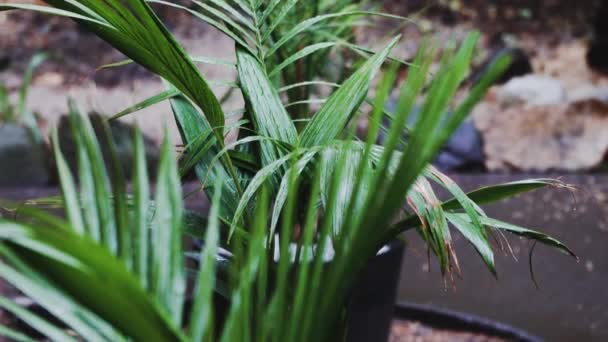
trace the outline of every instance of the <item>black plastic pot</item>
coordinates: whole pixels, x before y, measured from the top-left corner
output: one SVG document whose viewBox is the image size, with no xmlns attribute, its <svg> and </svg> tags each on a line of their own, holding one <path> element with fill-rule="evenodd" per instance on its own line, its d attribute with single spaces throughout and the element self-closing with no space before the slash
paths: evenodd
<svg viewBox="0 0 608 342">
<path fill-rule="evenodd" d="M 416 321 L 428 326 L 436 329 L 465 332 L 485 335 L 491 337 L 496 337 L 511 341 L 530 342 L 542 342 L 542 339 L 517 328 L 498 322 L 465 313 L 444 309 L 426 305 L 406 303 L 400 303 L 394 307 L 394 318 L 401 320 Z"/>
<path fill-rule="evenodd" d="M 388 341 L 393 316 L 404 246 L 402 242 L 395 240 L 384 247 L 369 261 L 356 282 L 349 297 L 346 326 L 346 342 L 367 342 Z M 229 310 L 229 301 L 216 293 L 214 297 L 214 304 L 216 323 L 215 331 L 221 331 Z M 191 299 L 188 299 L 186 313 L 190 312 L 188 308 L 192 303 Z"/>
<path fill-rule="evenodd" d="M 402 258 L 405 247 L 401 241 L 394 241 L 383 248 L 368 264 L 361 274 L 353 289 L 349 303 L 347 326 L 347 342 L 366 342 L 387 341 L 389 336 L 393 313 Z"/>
</svg>

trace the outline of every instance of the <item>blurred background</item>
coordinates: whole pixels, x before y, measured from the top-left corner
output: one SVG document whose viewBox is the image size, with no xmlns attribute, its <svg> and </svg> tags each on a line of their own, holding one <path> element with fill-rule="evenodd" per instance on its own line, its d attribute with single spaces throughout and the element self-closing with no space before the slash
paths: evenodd
<svg viewBox="0 0 608 342">
<path fill-rule="evenodd" d="M 579 191 L 544 190 L 487 208 L 490 215 L 554 234 L 580 255 L 580 263 L 539 246 L 528 263 L 531 245 L 515 239 L 497 260 L 498 280 L 488 273 L 472 248 L 463 242 L 457 243 L 463 278 L 445 282 L 421 243 L 413 237 L 406 248 L 398 300 L 457 310 L 504 322 L 551 341 L 608 341 L 608 172 L 608 0 L 594 0 L 396 0 L 392 1 L 370 1 L 369 6 L 413 19 L 407 23 L 381 18 L 369 19 L 354 32 L 357 42 L 374 50 L 396 34 L 404 35 L 393 56 L 411 61 L 424 36 L 443 47 L 461 39 L 472 30 L 479 30 L 482 35 L 475 64 L 468 81 L 472 85 L 497 56 L 509 53 L 514 63 L 448 143 L 434 163 L 449 174 L 467 190 L 488 184 L 532 177 L 556 177 L 579 187 Z M 123 60 L 122 55 L 69 20 L 27 12 L 0 12 L 0 198 L 21 199 L 51 193 L 56 185 L 47 143 L 51 127 L 66 125 L 67 97 L 72 97 L 99 121 L 163 90 L 159 80 L 136 65 L 99 69 L 102 65 Z M 176 145 L 180 141 L 167 103 L 161 103 L 111 124 L 124 166 L 129 168 L 131 125 L 136 122 L 146 134 L 149 160 L 154 161 L 163 132 L 167 127 Z M 191 54 L 233 59 L 234 44 L 210 27 L 183 12 L 154 7 Z M 222 82 L 234 82 L 236 76 L 228 69 L 202 65 L 204 76 L 218 83 L 214 90 L 226 98 L 225 108 L 237 110 L 243 106 L 239 93 L 230 94 Z M 59 137 L 68 157 L 71 142 L 67 135 Z M 538 290 L 529 274 L 529 264 L 533 264 Z M 339 70 L 345 61 L 336 55 L 334 67 Z M 395 99 L 386 104 L 388 110 L 395 107 Z M 365 132 L 366 122 L 362 120 L 359 131 Z M 418 334 L 424 339 L 425 330 L 418 330 Z"/>
</svg>

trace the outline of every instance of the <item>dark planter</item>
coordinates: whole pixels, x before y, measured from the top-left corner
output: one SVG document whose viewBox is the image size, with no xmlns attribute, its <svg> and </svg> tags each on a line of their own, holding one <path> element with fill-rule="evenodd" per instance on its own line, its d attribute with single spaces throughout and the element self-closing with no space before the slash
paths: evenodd
<svg viewBox="0 0 608 342">
<path fill-rule="evenodd" d="M 394 313 L 394 318 L 401 320 L 415 321 L 436 329 L 471 333 L 500 338 L 510 341 L 531 342 L 542 342 L 543 340 L 524 331 L 505 324 L 476 316 L 451 310 L 443 309 L 427 305 L 402 303 L 395 306 Z"/>
<path fill-rule="evenodd" d="M 349 303 L 347 327 L 347 342 L 364 342 L 387 341 L 389 336 L 397 290 L 400 270 L 404 247 L 402 241 L 394 241 L 386 246 L 370 261 L 361 274 L 353 289 Z"/>
<path fill-rule="evenodd" d="M 387 341 L 390 333 L 390 328 L 392 323 L 402 259 L 404 250 L 403 242 L 395 240 L 384 247 L 368 263 L 359 276 L 350 294 L 349 298 L 346 325 L 346 342 L 366 342 Z M 214 297 L 214 303 L 216 331 L 221 331 L 229 310 L 230 303 L 227 299 L 216 293 Z M 190 311 L 189 307 L 192 303 L 191 297 L 187 302 L 186 314 Z M 325 300 L 332 300 L 330 297 Z"/>
</svg>

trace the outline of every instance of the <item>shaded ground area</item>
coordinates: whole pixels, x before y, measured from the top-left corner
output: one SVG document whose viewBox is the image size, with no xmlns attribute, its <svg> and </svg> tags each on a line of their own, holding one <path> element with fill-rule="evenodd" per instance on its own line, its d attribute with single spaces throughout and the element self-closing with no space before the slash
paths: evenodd
<svg viewBox="0 0 608 342">
<path fill-rule="evenodd" d="M 601 175 L 596 176 L 572 175 L 559 178 L 565 182 L 576 185 L 579 189 L 573 193 L 567 190 L 545 189 L 521 196 L 512 200 L 483 207 L 488 216 L 544 232 L 567 244 L 580 257 L 578 261 L 538 244 L 534 249 L 532 264 L 535 278 L 539 286 L 537 290 L 529 272 L 529 255 L 532 245 L 527 241 L 508 235 L 508 246 L 503 237 L 496 235 L 496 246 L 500 252 L 496 253 L 497 278 L 489 272 L 473 248 L 457 232 L 453 233 L 454 244 L 462 270 L 461 277 L 455 279 L 454 287 L 443 281 L 435 260 L 429 259 L 425 246 L 415 233 L 407 233 L 408 243 L 402 267 L 399 300 L 427 304 L 472 314 L 505 323 L 550 341 L 608 341 L 608 299 L 605 295 L 605 285 L 608 281 L 608 177 Z M 530 175 L 509 176 L 505 175 L 453 175 L 453 179 L 467 191 L 485 185 L 529 178 Z"/>
<path fill-rule="evenodd" d="M 41 51 L 48 51 L 51 58 L 38 69 L 42 75 L 50 73 L 62 78 L 60 84 L 67 85 L 78 84 L 84 81 L 94 81 L 98 86 L 107 87 L 113 87 L 139 79 L 153 78 L 151 74 L 135 64 L 96 72 L 97 67 L 126 59 L 123 55 L 93 34 L 81 28 L 73 20 L 27 11 L 13 11 L 0 14 L 0 57 L 4 60 L 4 64 L 14 72 L 20 73 L 24 71 L 32 55 Z M 201 38 L 210 29 L 200 21 L 182 11 L 168 10 L 166 6 L 152 5 L 162 19 L 174 33 L 183 39 L 192 39 Z"/>
<path fill-rule="evenodd" d="M 420 13 L 446 25 L 455 25 L 464 21 L 471 22 L 491 35 L 506 31 L 553 35 L 558 39 L 566 32 L 572 33 L 576 35 L 585 35 L 589 30 L 589 18 L 593 17 L 602 0 L 563 1 L 555 0 L 459 0 L 443 1 L 413 0 L 403 1 L 393 0 L 385 2 L 386 7 L 393 12 L 405 15 Z"/>
</svg>

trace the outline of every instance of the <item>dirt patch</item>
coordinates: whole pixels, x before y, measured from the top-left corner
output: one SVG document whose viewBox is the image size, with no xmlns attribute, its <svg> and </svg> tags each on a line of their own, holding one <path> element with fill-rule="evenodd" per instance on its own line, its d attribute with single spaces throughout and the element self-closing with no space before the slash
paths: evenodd
<svg viewBox="0 0 608 342">
<path fill-rule="evenodd" d="M 418 322 L 411 321 L 395 320 L 392 325 L 389 342 L 506 342 L 506 340 L 500 338 L 467 332 L 435 329 Z"/>
<path fill-rule="evenodd" d="M 128 65 L 117 69 L 108 69 L 97 71 L 100 66 L 125 59 L 124 55 L 71 20 L 63 17 L 51 16 L 33 12 L 16 10 L 0 13 L 0 57 L 6 59 L 11 70 L 20 74 L 26 67 L 31 56 L 37 52 L 48 51 L 51 58 L 40 67 L 41 74 L 53 73 L 62 75 L 62 85 L 73 85 L 88 81 L 94 81 L 98 86 L 111 87 L 137 80 L 155 78 L 152 74 L 135 64 Z M 183 11 L 179 11 L 158 5 L 153 5 L 156 11 L 166 25 L 178 36 L 185 39 L 201 37 L 213 30 Z M 0 3 L 10 1 L 0 0 Z"/>
</svg>

